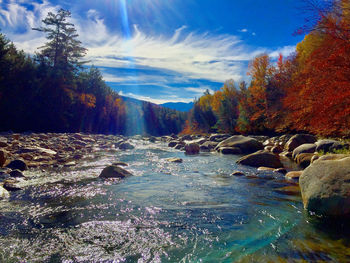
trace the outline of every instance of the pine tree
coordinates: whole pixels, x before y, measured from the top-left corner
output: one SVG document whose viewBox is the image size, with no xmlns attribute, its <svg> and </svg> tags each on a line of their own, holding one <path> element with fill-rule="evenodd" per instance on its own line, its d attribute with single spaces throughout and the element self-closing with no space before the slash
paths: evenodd
<svg viewBox="0 0 350 263">
<path fill-rule="evenodd" d="M 67 21 L 71 16 L 70 11 L 62 9 L 60 9 L 57 14 L 49 12 L 46 18 L 41 21 L 46 25 L 43 27 L 32 29 L 35 30 L 46 33 L 48 41 L 44 46 L 40 47 L 41 51 L 38 55 L 39 59 L 43 60 L 55 69 L 66 71 L 74 71 L 80 68 L 82 64 L 87 63 L 79 61 L 86 53 L 87 49 L 81 46 L 81 41 L 77 40 L 78 35 L 73 24 Z"/>
</svg>

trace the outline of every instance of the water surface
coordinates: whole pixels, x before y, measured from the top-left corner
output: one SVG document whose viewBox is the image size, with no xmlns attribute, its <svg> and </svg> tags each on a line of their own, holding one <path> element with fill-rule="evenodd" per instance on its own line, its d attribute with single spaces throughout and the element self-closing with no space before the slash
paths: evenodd
<svg viewBox="0 0 350 263">
<path fill-rule="evenodd" d="M 295 184 L 286 182 L 281 175 L 258 171 L 254 169 L 235 165 L 238 156 L 226 156 L 214 153 L 204 153 L 194 156 L 187 156 L 182 152 L 169 148 L 163 143 L 151 143 L 135 139 L 136 149 L 122 152 L 111 152 L 97 151 L 77 166 L 68 168 L 56 168 L 48 171 L 34 170 L 29 173 L 31 179 L 26 182 L 25 189 L 11 194 L 10 201 L 0 201 L 0 262 L 97 262 L 261 262 L 345 262 L 350 261 L 350 255 L 348 234 L 341 232 L 341 225 L 331 228 L 303 210 L 298 188 Z M 120 180 L 103 180 L 96 178 L 105 166 L 117 160 L 130 164 L 128 168 L 135 176 Z M 178 157 L 183 158 L 183 163 L 169 163 L 165 158 Z M 230 174 L 237 170 L 243 171 L 250 176 L 242 177 L 235 177 Z"/>
</svg>

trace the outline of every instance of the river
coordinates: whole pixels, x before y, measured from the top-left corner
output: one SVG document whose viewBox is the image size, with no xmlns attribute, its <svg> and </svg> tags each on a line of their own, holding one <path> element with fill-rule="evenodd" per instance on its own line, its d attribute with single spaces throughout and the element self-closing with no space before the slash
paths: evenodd
<svg viewBox="0 0 350 263">
<path fill-rule="evenodd" d="M 328 226 L 315 216 L 310 216 L 303 208 L 297 185 L 284 180 L 283 176 L 241 166 L 234 163 L 240 156 L 203 153 L 193 156 L 187 156 L 182 152 L 169 148 L 162 142 L 152 143 L 142 140 L 134 140 L 135 150 L 110 152 L 102 150 L 94 151 L 76 166 L 32 170 L 26 174 L 30 179 L 23 184 L 24 190 L 11 193 L 10 200 L 0 201 L 0 262 L 300 262 L 304 260 L 314 262 L 346 262 L 350 261 L 349 235 L 339 230 L 340 226 Z M 104 167 L 116 161 L 129 163 L 127 169 L 135 175 L 121 180 L 104 180 L 96 178 Z M 172 157 L 183 158 L 183 163 L 170 163 L 166 159 Z M 248 176 L 231 176 L 232 171 L 245 171 Z"/>
</svg>

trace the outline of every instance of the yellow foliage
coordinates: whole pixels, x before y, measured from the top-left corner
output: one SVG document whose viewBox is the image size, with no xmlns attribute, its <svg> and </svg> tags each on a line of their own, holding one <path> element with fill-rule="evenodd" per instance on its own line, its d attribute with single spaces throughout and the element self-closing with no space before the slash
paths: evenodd
<svg viewBox="0 0 350 263">
<path fill-rule="evenodd" d="M 88 94 L 82 93 L 79 97 L 80 102 L 88 108 L 95 108 L 96 101 L 96 97 L 94 95 L 90 94 Z"/>
</svg>

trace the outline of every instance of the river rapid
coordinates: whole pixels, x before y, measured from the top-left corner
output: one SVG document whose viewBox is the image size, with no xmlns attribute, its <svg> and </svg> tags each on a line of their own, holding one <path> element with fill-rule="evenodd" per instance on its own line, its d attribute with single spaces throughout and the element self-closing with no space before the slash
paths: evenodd
<svg viewBox="0 0 350 263">
<path fill-rule="evenodd" d="M 344 231 L 344 226 L 338 224 L 330 225 L 317 217 L 310 215 L 303 209 L 298 185 L 285 180 L 282 175 L 269 172 L 259 172 L 255 169 L 236 165 L 237 155 L 221 155 L 217 153 L 205 153 L 189 156 L 160 142 L 153 143 L 134 139 L 132 143 L 137 147 L 132 150 L 111 152 L 101 149 L 91 153 L 75 166 L 30 170 L 26 175 L 30 178 L 21 184 L 24 190 L 11 193 L 10 199 L 0 201 L 0 262 L 304 262 L 350 262 L 349 234 Z M 124 162 L 129 165 L 126 169 L 135 175 L 121 180 L 111 179 L 105 180 L 98 178 L 102 168 L 116 161 Z M 183 158 L 183 163 L 171 163 L 165 159 L 173 157 Z M 233 171 L 243 171 L 247 176 L 231 176 Z"/>
</svg>

